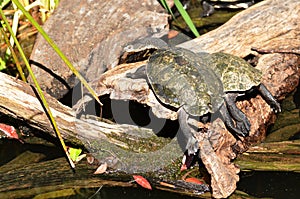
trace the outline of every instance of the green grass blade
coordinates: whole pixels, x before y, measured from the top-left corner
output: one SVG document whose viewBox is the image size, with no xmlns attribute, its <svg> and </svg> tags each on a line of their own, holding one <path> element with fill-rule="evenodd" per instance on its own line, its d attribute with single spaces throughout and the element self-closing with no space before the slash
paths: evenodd
<svg viewBox="0 0 300 199">
<path fill-rule="evenodd" d="M 28 70 L 29 74 L 33 81 L 35 85 L 40 98 L 49 116 L 55 132 L 57 136 L 60 141 L 63 148 L 68 159 L 69 163 L 72 168 L 75 168 L 75 164 L 74 163 L 71 159 L 67 150 L 67 148 L 60 133 L 57 125 L 49 106 L 37 81 L 35 77 L 27 59 L 19 43 L 10 26 L 7 21 L 8 20 L 4 20 L 6 27 L 14 40 L 15 44 L 18 49 L 21 56 Z M 0 13 L 3 19 L 5 18 L 5 16 L 2 10 L 3 9 L 0 9 Z M 18 1 L 17 3 L 20 5 Z"/>
<path fill-rule="evenodd" d="M 86 80 L 82 76 L 74 67 L 71 63 L 65 56 L 54 42 L 46 33 L 42 28 L 33 18 L 25 9 L 20 3 L 18 0 L 12 0 L 18 8 L 19 9 L 21 10 L 24 15 L 32 24 L 44 38 L 48 43 L 55 51 L 61 58 L 66 64 L 69 68 L 81 82 L 87 89 L 98 103 L 102 106 L 103 105 L 98 98 L 97 94 L 96 93 L 88 84 Z"/>
<path fill-rule="evenodd" d="M 188 26 L 196 37 L 200 36 L 190 17 L 179 0 L 174 0 L 175 5 L 181 15 L 187 24 Z"/>
<path fill-rule="evenodd" d="M 160 1 L 164 8 L 166 10 L 170 13 L 173 19 L 175 20 L 175 17 L 170 7 L 167 3 L 166 0 L 160 0 Z"/>
<path fill-rule="evenodd" d="M 4 30 L 2 29 L 4 28 L 0 28 L 1 32 L 4 37 L 5 41 L 9 48 L 12 56 L 15 61 L 16 66 L 20 76 L 21 76 L 21 79 L 25 82 L 27 82 L 26 78 L 23 71 L 19 61 L 14 51 L 13 47 L 12 47 L 8 38 Z M 7 20 L 6 17 L 2 17 L 2 18 L 4 21 Z M 9 22 L 4 22 L 7 23 Z"/>
</svg>

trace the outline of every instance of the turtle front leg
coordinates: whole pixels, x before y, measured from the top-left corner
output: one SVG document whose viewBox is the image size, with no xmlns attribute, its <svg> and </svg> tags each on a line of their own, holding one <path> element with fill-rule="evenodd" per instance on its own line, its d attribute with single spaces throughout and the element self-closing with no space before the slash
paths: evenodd
<svg viewBox="0 0 300 199">
<path fill-rule="evenodd" d="M 249 133 L 249 131 L 241 131 L 240 129 L 236 128 L 233 121 L 231 116 L 228 111 L 226 106 L 225 105 L 224 103 L 220 108 L 220 112 L 223 119 L 223 121 L 226 127 L 229 131 L 235 135 L 242 136 L 244 137 L 248 135 Z"/>
<path fill-rule="evenodd" d="M 230 114 L 235 121 L 236 123 L 236 127 L 241 131 L 242 131 L 245 136 L 247 136 L 248 135 L 250 130 L 251 124 L 248 119 L 246 115 L 236 106 L 236 99 L 238 95 L 238 93 L 226 93 L 224 98 L 225 100 L 226 106 Z"/>
<path fill-rule="evenodd" d="M 258 89 L 260 92 L 262 96 L 265 100 L 271 107 L 274 111 L 276 113 L 281 112 L 281 108 L 280 105 L 273 96 L 267 88 L 261 83 L 258 87 Z"/>
<path fill-rule="evenodd" d="M 181 107 L 178 111 L 178 118 L 179 124 L 185 138 L 187 138 L 187 143 L 185 149 L 188 153 L 188 155 L 194 154 L 198 151 L 199 147 L 198 142 L 193 135 L 197 133 L 188 123 L 189 116 L 183 108 Z"/>
</svg>

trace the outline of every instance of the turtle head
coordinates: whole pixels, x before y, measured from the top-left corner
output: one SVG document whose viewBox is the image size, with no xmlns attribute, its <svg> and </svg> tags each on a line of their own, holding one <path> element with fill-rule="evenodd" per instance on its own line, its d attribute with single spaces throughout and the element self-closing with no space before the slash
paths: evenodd
<svg viewBox="0 0 300 199">
<path fill-rule="evenodd" d="M 168 44 L 164 41 L 162 39 L 150 37 L 145 37 L 147 38 L 141 38 L 129 43 L 124 47 L 120 57 L 119 64 L 126 63 L 130 63 L 134 62 L 141 61 L 148 59 L 151 54 L 158 49 L 164 48 L 168 48 Z"/>
<path fill-rule="evenodd" d="M 134 41 L 126 45 L 123 50 L 125 52 L 137 52 L 152 49 L 159 49 L 168 47 L 168 45 L 166 42 L 159 38 L 149 37 L 145 37 L 147 38 L 141 38 Z"/>
</svg>

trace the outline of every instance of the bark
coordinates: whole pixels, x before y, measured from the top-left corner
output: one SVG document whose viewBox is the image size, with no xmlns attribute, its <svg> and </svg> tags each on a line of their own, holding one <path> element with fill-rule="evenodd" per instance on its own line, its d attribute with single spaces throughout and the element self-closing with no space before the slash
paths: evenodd
<svg viewBox="0 0 300 199">
<path fill-rule="evenodd" d="M 180 157 L 182 152 L 180 147 L 175 139 L 171 140 L 167 138 L 157 137 L 151 129 L 141 128 L 131 125 L 126 125 L 110 124 L 102 121 L 92 116 L 87 116 L 77 119 L 74 111 L 68 107 L 63 105 L 47 94 L 45 94 L 49 105 L 54 116 L 60 131 L 65 140 L 74 144 L 83 146 L 93 152 L 92 154 L 98 159 L 104 162 L 107 161 L 110 167 L 130 173 L 151 171 L 160 169 L 168 165 Z M 34 89 L 27 84 L 2 73 L 0 73 L 0 112 L 9 116 L 15 118 L 24 122 L 28 125 L 54 137 L 55 134 L 40 102 L 34 93 Z"/>
<path fill-rule="evenodd" d="M 285 5 L 279 0 L 267 0 L 256 4 L 232 17 L 228 22 L 216 29 L 205 34 L 198 38 L 182 44 L 179 46 L 182 47 L 187 48 L 195 52 L 205 51 L 211 53 L 220 51 L 236 55 L 241 57 L 245 57 L 251 54 L 256 54 L 250 49 L 253 47 L 268 49 L 289 49 L 287 50 L 295 49 L 299 49 L 300 42 L 299 39 L 299 16 L 300 8 L 298 0 L 288 0 Z"/>
<path fill-rule="evenodd" d="M 39 196 L 42 198 L 48 198 L 50 197 L 43 194 L 52 194 L 57 197 L 64 193 L 60 196 L 73 195 L 80 194 L 80 188 L 88 189 L 89 188 L 99 188 L 103 186 L 108 187 L 112 186 L 127 187 L 135 187 L 140 186 L 133 182 L 133 177 L 129 175 L 108 170 L 104 174 L 98 175 L 93 174 L 96 169 L 96 165 L 89 165 L 84 159 L 76 165 L 76 169 L 74 173 L 67 164 L 65 158 L 57 158 L 57 159 L 26 165 L 20 164 L 18 168 L 13 168 L 9 165 L 0 168 L 1 181 L 0 182 L 0 198 L 31 198 Z M 150 175 L 144 174 L 143 176 L 149 180 L 153 188 L 189 195 L 193 194 L 194 190 L 203 191 L 208 191 L 207 185 L 191 185 L 182 181 L 175 181 L 167 179 L 163 180 L 156 178 Z M 27 153 L 21 155 L 18 159 L 22 161 L 37 155 L 33 154 Z M 95 189 L 88 193 L 82 193 L 86 198 L 87 194 L 94 195 Z M 25 170 L 28 175 L 23 175 Z M 75 193 L 74 189 L 78 189 Z"/>
<path fill-rule="evenodd" d="M 105 71 L 117 65 L 119 56 L 123 46 L 129 42 L 150 33 L 156 33 L 164 30 L 167 26 L 168 15 L 163 13 L 163 9 L 157 1 L 153 0 L 146 0 L 140 1 L 134 0 L 124 1 L 120 0 L 106 1 L 100 1 L 62 0 L 57 9 L 43 26 L 44 29 L 70 61 L 81 73 L 89 81 L 96 78 Z M 44 39 L 40 34 L 39 34 L 31 56 L 33 70 L 36 75 L 38 81 L 42 85 L 42 89 L 51 95 L 57 98 L 61 98 L 77 83 L 71 71 Z"/>
</svg>

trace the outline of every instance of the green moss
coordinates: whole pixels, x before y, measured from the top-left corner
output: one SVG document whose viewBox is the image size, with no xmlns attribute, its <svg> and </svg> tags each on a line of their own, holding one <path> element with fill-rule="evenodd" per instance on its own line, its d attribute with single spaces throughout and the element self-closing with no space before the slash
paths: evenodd
<svg viewBox="0 0 300 199">
<path fill-rule="evenodd" d="M 108 137 L 122 142 L 125 143 L 128 148 L 124 148 L 122 149 L 127 150 L 139 153 L 145 153 L 158 150 L 165 146 L 165 145 L 171 141 L 171 139 L 154 136 L 143 138 L 135 136 L 129 135 L 124 136 L 124 134 L 121 135 L 116 133 L 111 133 Z"/>
</svg>

